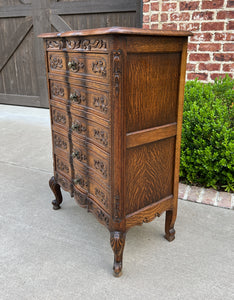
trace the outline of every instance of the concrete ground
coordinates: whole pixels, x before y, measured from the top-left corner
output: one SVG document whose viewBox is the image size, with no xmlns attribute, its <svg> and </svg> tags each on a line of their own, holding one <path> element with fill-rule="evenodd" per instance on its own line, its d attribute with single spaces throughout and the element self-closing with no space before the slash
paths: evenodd
<svg viewBox="0 0 234 300">
<path fill-rule="evenodd" d="M 195 300 L 234 299 L 234 211 L 180 200 L 176 225 L 176 239 L 171 244 L 163 238 L 164 230 L 164 215 L 149 224 L 132 228 L 127 235 L 124 256 L 123 276 L 119 278 L 112 277 L 112 267 L 113 255 L 109 242 L 109 233 L 93 216 L 80 207 L 64 192 L 64 202 L 60 211 L 53 211 L 50 202 L 54 198 L 48 186 L 48 181 L 52 174 L 51 145 L 49 111 L 45 109 L 28 108 L 0 105 L 0 180 L 1 184 L 0 199 L 0 300 L 25 300 L 40 299 L 44 300 L 103 299 L 164 299 Z"/>
</svg>

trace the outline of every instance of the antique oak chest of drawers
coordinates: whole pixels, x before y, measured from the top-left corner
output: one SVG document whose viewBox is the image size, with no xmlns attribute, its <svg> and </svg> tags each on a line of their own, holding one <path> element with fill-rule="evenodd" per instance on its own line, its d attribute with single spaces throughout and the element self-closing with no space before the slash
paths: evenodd
<svg viewBox="0 0 234 300">
<path fill-rule="evenodd" d="M 114 276 L 121 276 L 122 259 L 126 233 L 131 227 L 152 221 L 156 217 L 166 211 L 165 234 L 166 240 L 173 241 L 175 234 L 174 225 L 177 212 L 177 205 L 180 147 L 183 103 L 184 83 L 186 64 L 187 39 L 190 33 L 179 31 L 157 31 L 132 28 L 122 28 L 115 27 L 99 29 L 42 34 L 45 47 L 53 146 L 54 174 L 49 183 L 56 199 L 52 202 L 54 209 L 59 209 L 62 199 L 60 187 L 69 192 L 81 206 L 94 214 L 100 222 L 110 230 L 110 243 L 114 253 Z"/>
</svg>

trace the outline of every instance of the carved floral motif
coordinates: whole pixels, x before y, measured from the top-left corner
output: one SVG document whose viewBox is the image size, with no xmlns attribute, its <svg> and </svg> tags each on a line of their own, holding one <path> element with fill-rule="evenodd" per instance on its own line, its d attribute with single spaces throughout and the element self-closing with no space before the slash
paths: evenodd
<svg viewBox="0 0 234 300">
<path fill-rule="evenodd" d="M 93 49 L 105 49 L 107 48 L 106 43 L 106 41 L 102 40 L 91 40 L 87 39 L 71 40 L 67 39 L 69 40 L 66 40 L 66 48 L 69 50 L 89 50 L 89 51 Z"/>
<path fill-rule="evenodd" d="M 62 177 L 60 177 L 56 172 L 56 180 L 59 184 L 61 186 L 66 190 L 68 190 L 70 186 L 68 181 L 66 180 Z"/>
<path fill-rule="evenodd" d="M 105 77 L 106 75 L 106 68 L 105 64 L 103 60 L 98 60 L 92 63 L 92 70 L 95 74 L 96 73 L 100 74 Z"/>
<path fill-rule="evenodd" d="M 108 203 L 105 193 L 99 189 L 95 187 L 95 195 L 98 199 L 99 200 L 107 207 L 108 207 Z"/>
<path fill-rule="evenodd" d="M 102 112 L 107 113 L 108 108 L 107 107 L 108 103 L 107 105 L 107 100 L 106 98 L 102 96 L 98 97 L 95 96 L 93 99 L 93 105 L 97 108 L 99 108 Z"/>
<path fill-rule="evenodd" d="M 118 223 L 122 222 L 121 221 L 120 206 L 120 199 L 119 195 L 115 195 L 114 200 L 114 215 L 113 220 Z"/>
<path fill-rule="evenodd" d="M 55 109 L 53 111 L 53 120 L 58 123 L 63 124 L 63 125 L 66 124 L 66 116 L 65 116 L 61 113 Z"/>
<path fill-rule="evenodd" d="M 56 165 L 57 169 L 63 172 L 68 174 L 69 172 L 69 167 L 62 161 L 58 158 L 56 160 Z"/>
<path fill-rule="evenodd" d="M 79 121 L 75 121 L 74 123 L 73 121 L 72 128 L 71 126 L 72 130 L 73 130 L 79 133 L 86 132 L 87 129 L 85 125 L 84 125 Z"/>
<path fill-rule="evenodd" d="M 108 146 L 108 134 L 102 130 L 98 130 L 94 129 L 93 134 L 94 132 L 94 138 L 98 141 L 105 146 Z"/>
<path fill-rule="evenodd" d="M 58 56 L 50 55 L 50 67 L 53 69 L 62 69 L 63 67 L 63 62 L 62 58 Z"/>
<path fill-rule="evenodd" d="M 59 50 L 63 48 L 63 41 L 61 40 L 47 40 L 46 43 L 46 48 L 49 49 L 59 49 Z"/>
<path fill-rule="evenodd" d="M 104 177 L 107 177 L 107 169 L 104 163 L 101 161 L 94 159 L 94 165 L 95 169 L 99 171 Z"/>
<path fill-rule="evenodd" d="M 120 59 L 121 55 L 121 51 L 119 50 L 113 52 L 113 70 L 114 82 L 115 92 L 115 96 L 118 97 L 119 95 L 119 85 L 121 69 L 121 63 Z"/>
<path fill-rule="evenodd" d="M 67 142 L 64 141 L 59 135 L 55 134 L 54 137 L 54 143 L 56 147 L 66 150 L 64 149 L 67 149 Z"/>
<path fill-rule="evenodd" d="M 81 150 L 75 150 L 72 154 L 73 158 L 75 158 L 81 162 L 87 162 L 87 157 L 84 153 L 83 154 Z"/>
<path fill-rule="evenodd" d="M 57 85 L 54 83 L 52 83 L 51 91 L 52 95 L 52 96 L 59 97 L 57 96 L 64 97 L 64 88 L 60 87 L 62 86 Z"/>
<path fill-rule="evenodd" d="M 77 202 L 82 206 L 86 206 L 87 204 L 87 199 L 86 195 L 84 195 L 78 191 L 76 189 L 74 192 L 74 196 Z"/>
</svg>

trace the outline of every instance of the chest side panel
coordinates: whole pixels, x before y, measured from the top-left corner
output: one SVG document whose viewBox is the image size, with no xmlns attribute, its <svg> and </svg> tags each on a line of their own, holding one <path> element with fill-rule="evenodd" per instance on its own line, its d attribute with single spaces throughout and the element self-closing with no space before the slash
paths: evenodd
<svg viewBox="0 0 234 300">
<path fill-rule="evenodd" d="M 180 53 L 128 53 L 127 64 L 128 73 L 126 87 L 126 126 L 127 132 L 131 132 L 145 129 L 176 122 L 177 114 L 177 107 L 178 85 L 179 75 Z"/>
<path fill-rule="evenodd" d="M 145 38 L 138 42 L 132 40 L 128 44 L 125 91 L 126 133 L 126 187 L 125 212 L 127 215 L 154 204 L 164 199 L 173 198 L 173 194 L 175 163 L 175 153 L 177 126 L 178 104 L 178 97 L 180 77 L 181 54 L 182 48 L 180 42 L 176 44 L 176 39 L 167 39 L 158 37 L 157 39 Z"/>
</svg>

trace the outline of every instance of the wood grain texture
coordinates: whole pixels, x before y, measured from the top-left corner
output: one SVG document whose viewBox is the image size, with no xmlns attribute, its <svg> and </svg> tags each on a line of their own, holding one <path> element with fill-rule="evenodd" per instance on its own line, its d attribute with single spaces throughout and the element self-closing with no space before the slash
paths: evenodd
<svg viewBox="0 0 234 300">
<path fill-rule="evenodd" d="M 133 226 L 149 222 L 166 211 L 165 230 L 165 238 L 171 242 L 175 236 L 174 224 L 176 220 L 179 165 L 179 151 L 182 120 L 182 102 L 186 57 L 186 38 L 179 33 L 169 36 L 152 33 L 141 37 L 143 32 L 139 31 L 137 35 L 126 33 L 128 29 L 113 29 L 105 31 L 91 31 L 81 32 L 66 33 L 67 37 L 53 37 L 45 40 L 45 48 L 50 62 L 50 54 L 53 56 L 48 77 L 50 97 L 55 175 L 58 184 L 73 195 L 78 203 L 96 216 L 99 222 L 107 227 L 111 233 L 110 240 L 114 255 L 114 276 L 120 276 L 122 271 L 123 252 L 125 241 L 126 231 Z M 89 76 L 90 70 L 86 62 L 101 57 L 106 57 L 106 81 L 100 81 L 97 76 Z M 104 72 L 103 64 L 91 65 L 98 72 Z M 68 71 L 68 62 L 71 57 L 81 63 L 72 64 Z M 96 32 L 103 33 L 98 40 Z M 83 70 L 79 74 L 78 66 Z M 86 37 L 87 32 L 92 35 Z"/>
<path fill-rule="evenodd" d="M 108 57 L 105 55 L 99 55 L 99 56 L 91 54 L 87 56 L 84 54 L 76 53 L 78 54 L 68 53 L 66 56 L 65 53 L 55 52 L 49 52 L 48 55 L 49 67 L 49 71 L 52 73 L 69 74 L 69 76 L 80 77 L 80 76 L 84 78 L 90 79 L 92 78 L 97 81 L 105 82 L 109 82 L 109 72 L 107 67 L 107 63 Z"/>
<path fill-rule="evenodd" d="M 127 150 L 126 165 L 126 188 L 125 211 L 126 215 L 132 213 L 146 206 L 156 202 L 168 196 L 173 194 L 174 164 L 175 138 L 170 138 L 134 148 L 132 148 Z"/>
<path fill-rule="evenodd" d="M 75 30 L 71 31 L 65 32 L 45 33 L 41 34 L 37 37 L 45 38 L 50 37 L 59 37 L 80 36 L 105 35 L 110 35 L 114 34 L 119 35 L 137 35 L 148 36 L 146 35 L 155 36 L 176 36 L 181 37 L 181 36 L 185 37 L 193 35 L 191 32 L 187 31 L 183 31 L 163 30 L 158 30 L 146 29 L 131 27 L 119 27 L 114 27 L 99 28 L 93 29 Z"/>
<path fill-rule="evenodd" d="M 127 230 L 134 226 L 138 225 L 142 225 L 143 223 L 147 223 L 153 221 L 156 217 L 160 217 L 161 214 L 165 211 L 171 210 L 172 206 L 173 196 L 171 195 L 167 197 L 162 199 L 158 202 L 145 207 L 139 210 L 135 213 L 130 214 L 126 216 L 126 230 Z"/>
<path fill-rule="evenodd" d="M 90 112 L 90 113 L 94 113 L 106 119 L 110 119 L 110 97 L 108 92 L 101 92 L 98 90 L 93 89 L 84 87 L 79 85 L 65 84 L 64 82 L 52 80 L 50 82 L 50 94 L 51 99 L 61 100 L 60 101 L 65 104 L 70 104 L 71 106 L 80 110 L 86 110 Z"/>
<path fill-rule="evenodd" d="M 134 147 L 153 142 L 163 139 L 171 137 L 176 135 L 177 129 L 176 123 L 172 123 L 174 124 L 170 124 L 152 128 L 144 130 L 128 133 L 126 139 L 126 148 L 130 148 Z"/>
<path fill-rule="evenodd" d="M 178 89 L 179 83 L 180 59 L 180 53 L 167 53 L 153 54 L 127 54 L 127 66 L 129 75 L 126 79 L 125 87 L 126 107 L 126 126 L 127 132 L 131 132 L 164 125 L 171 123 L 176 122 L 177 118 Z M 143 70 L 148 70 L 144 72 Z"/>
</svg>

